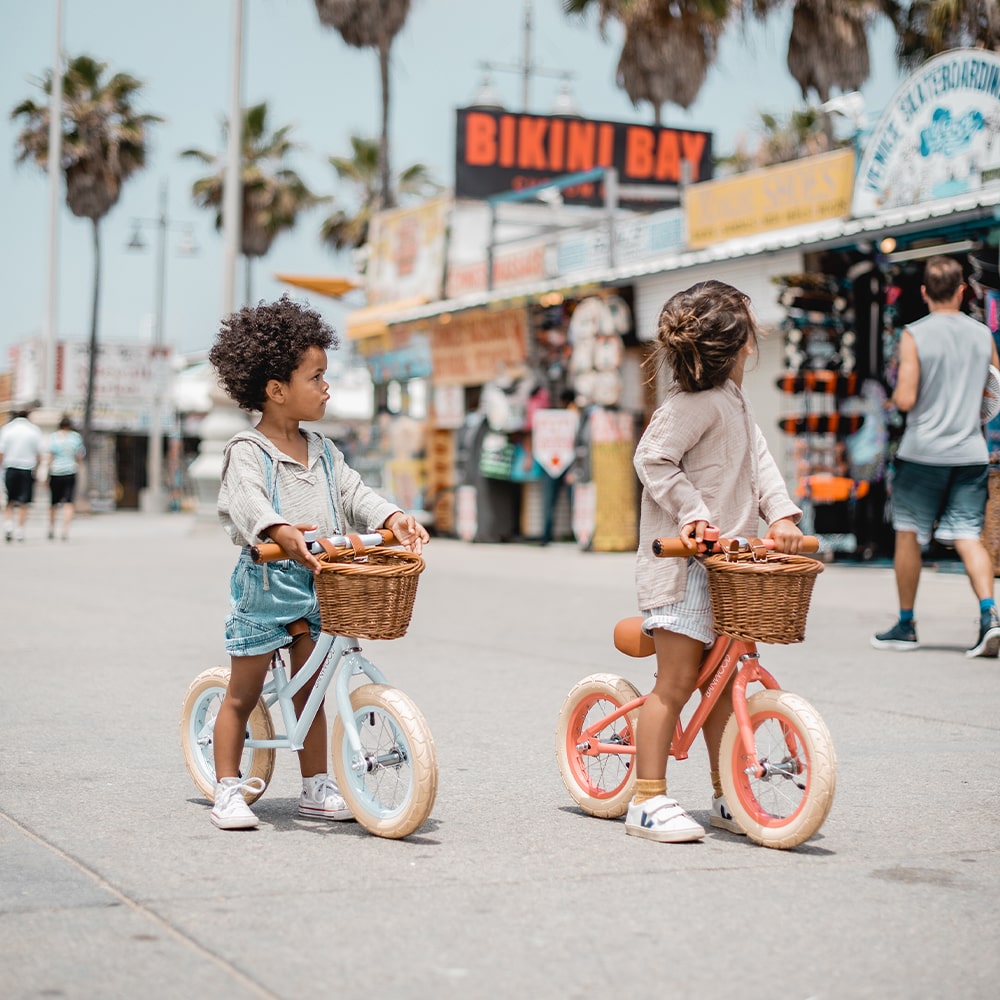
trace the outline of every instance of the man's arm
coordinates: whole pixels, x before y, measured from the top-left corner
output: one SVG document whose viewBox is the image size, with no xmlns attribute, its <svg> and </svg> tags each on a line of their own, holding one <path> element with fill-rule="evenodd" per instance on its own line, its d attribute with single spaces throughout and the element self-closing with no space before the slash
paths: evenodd
<svg viewBox="0 0 1000 1000">
<path fill-rule="evenodd" d="M 895 406 L 902 412 L 908 412 L 915 404 L 919 387 L 920 373 L 919 360 L 915 342 L 909 330 L 904 328 L 901 335 L 900 344 L 900 360 L 896 386 L 891 398 Z"/>
</svg>

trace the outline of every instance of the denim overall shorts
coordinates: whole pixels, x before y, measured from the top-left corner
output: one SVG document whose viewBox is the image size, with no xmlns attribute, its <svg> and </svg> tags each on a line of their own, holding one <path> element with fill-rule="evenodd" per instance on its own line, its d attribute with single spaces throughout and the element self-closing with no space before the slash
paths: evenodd
<svg viewBox="0 0 1000 1000">
<path fill-rule="evenodd" d="M 292 637 L 286 629 L 287 625 L 300 619 L 307 620 L 313 642 L 317 639 L 321 631 L 320 614 L 311 571 L 290 559 L 256 565 L 252 560 L 249 546 L 244 546 L 231 576 L 230 585 L 231 610 L 225 624 L 225 643 L 227 652 L 233 656 L 251 656 L 270 653 L 291 643 Z M 276 475 L 271 456 L 261 449 L 264 460 L 265 480 L 273 509 L 281 514 Z M 336 533 L 340 530 L 331 491 L 335 481 L 332 457 L 326 444 L 322 457 L 328 483 L 331 487 L 330 506 Z"/>
</svg>

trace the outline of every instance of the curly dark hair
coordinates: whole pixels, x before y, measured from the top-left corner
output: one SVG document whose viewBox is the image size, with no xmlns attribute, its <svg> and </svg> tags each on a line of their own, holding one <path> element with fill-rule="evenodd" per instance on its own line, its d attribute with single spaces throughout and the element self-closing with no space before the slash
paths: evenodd
<svg viewBox="0 0 1000 1000">
<path fill-rule="evenodd" d="M 757 326 L 747 296 L 729 284 L 716 280 L 707 280 L 696 284 L 672 296 L 662 308 L 658 322 L 657 348 L 648 360 L 654 373 L 662 362 L 668 364 L 679 387 L 685 392 L 694 392 L 721 386 L 730 375 L 740 350 L 751 338 L 755 348 L 757 344 Z"/>
<path fill-rule="evenodd" d="M 339 343 L 336 333 L 317 312 L 295 302 L 285 293 L 278 301 L 240 309 L 225 319 L 208 356 L 217 373 L 221 386 L 240 408 L 252 412 L 261 410 L 266 398 L 266 385 L 272 378 L 287 383 L 309 347 L 318 347 L 324 350 L 337 347 Z"/>
</svg>

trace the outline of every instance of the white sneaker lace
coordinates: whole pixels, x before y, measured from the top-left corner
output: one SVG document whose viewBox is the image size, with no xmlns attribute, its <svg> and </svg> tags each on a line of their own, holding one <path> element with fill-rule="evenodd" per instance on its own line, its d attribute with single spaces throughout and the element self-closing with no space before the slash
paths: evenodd
<svg viewBox="0 0 1000 1000">
<path fill-rule="evenodd" d="M 245 790 L 250 792 L 260 794 L 266 789 L 266 783 L 260 777 L 252 777 L 245 780 L 239 780 L 228 783 L 221 783 L 221 788 L 216 803 L 219 808 L 225 808 L 233 798 Z M 244 801 L 241 796 L 240 801 Z"/>
<path fill-rule="evenodd" d="M 335 780 L 330 776 L 316 789 L 316 801 L 325 804 L 328 798 L 334 797 L 341 802 L 344 801 Z"/>
</svg>

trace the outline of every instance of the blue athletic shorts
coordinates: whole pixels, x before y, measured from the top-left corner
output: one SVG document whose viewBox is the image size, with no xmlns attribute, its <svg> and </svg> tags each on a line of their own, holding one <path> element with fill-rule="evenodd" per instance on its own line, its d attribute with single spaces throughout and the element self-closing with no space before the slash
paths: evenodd
<svg viewBox="0 0 1000 1000">
<path fill-rule="evenodd" d="M 936 466 L 896 458 L 892 480 L 892 521 L 894 530 L 914 532 L 920 545 L 927 545 L 933 537 L 946 544 L 959 539 L 979 538 L 982 532 L 988 492 L 989 465 Z"/>
<path fill-rule="evenodd" d="M 650 635 L 653 629 L 659 628 L 690 637 L 709 645 L 714 643 L 716 636 L 711 605 L 707 572 L 702 564 L 692 557 L 687 560 L 688 567 L 686 591 L 683 599 L 676 603 L 644 611 L 643 631 Z"/>
<path fill-rule="evenodd" d="M 226 621 L 225 636 L 227 653 L 234 656 L 249 656 L 272 652 L 289 644 L 292 638 L 286 629 L 287 625 L 300 619 L 307 619 L 314 642 L 320 634 L 320 615 L 311 571 L 290 559 L 261 565 L 253 563 L 248 548 L 244 548 L 231 576 L 231 611 Z"/>
</svg>

